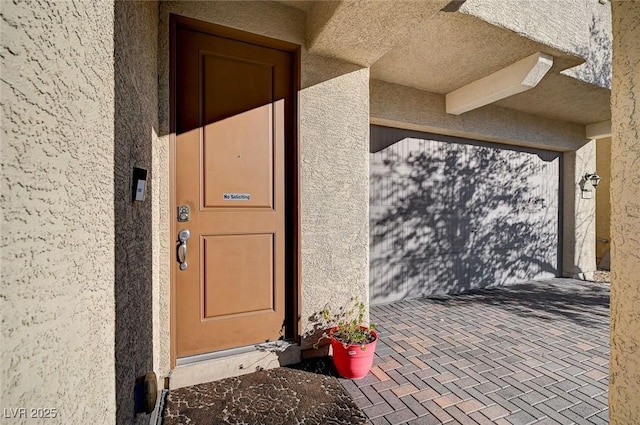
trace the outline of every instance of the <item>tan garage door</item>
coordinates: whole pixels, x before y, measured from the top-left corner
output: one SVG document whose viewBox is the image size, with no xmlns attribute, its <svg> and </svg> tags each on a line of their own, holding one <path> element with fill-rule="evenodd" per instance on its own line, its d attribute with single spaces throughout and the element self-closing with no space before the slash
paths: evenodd
<svg viewBox="0 0 640 425">
<path fill-rule="evenodd" d="M 457 293 L 471 289 L 559 276 L 561 252 L 560 241 L 561 153 L 502 145 L 376 126 L 371 127 L 370 180 L 370 296 L 372 304 L 430 295 Z"/>
</svg>

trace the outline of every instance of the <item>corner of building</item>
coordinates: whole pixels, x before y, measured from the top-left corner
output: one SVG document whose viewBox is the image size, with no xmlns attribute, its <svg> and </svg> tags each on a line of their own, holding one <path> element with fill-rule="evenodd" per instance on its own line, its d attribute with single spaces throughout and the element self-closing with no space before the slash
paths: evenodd
<svg viewBox="0 0 640 425">
<path fill-rule="evenodd" d="M 640 168 L 637 161 L 640 156 L 640 122 L 638 114 L 640 107 L 640 44 L 640 2 L 614 1 L 612 5 L 613 25 L 613 63 L 612 108 L 611 191 L 611 265 L 612 271 L 611 294 L 611 348 L 609 400 L 611 425 L 624 425 L 640 423 L 640 403 L 638 397 L 640 393 L 640 286 L 640 200 Z"/>
</svg>

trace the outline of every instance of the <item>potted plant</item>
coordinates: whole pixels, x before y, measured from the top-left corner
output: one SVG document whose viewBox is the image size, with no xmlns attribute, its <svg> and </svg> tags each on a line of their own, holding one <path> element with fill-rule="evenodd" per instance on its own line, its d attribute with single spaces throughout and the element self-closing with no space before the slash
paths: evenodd
<svg viewBox="0 0 640 425">
<path fill-rule="evenodd" d="M 334 365 L 341 376 L 352 379 L 360 379 L 367 375 L 372 366 L 375 349 L 378 337 L 375 324 L 366 325 L 364 322 L 365 306 L 362 302 L 352 300 L 354 304 L 346 308 L 341 308 L 338 314 L 332 314 L 328 308 L 323 309 L 322 314 L 323 325 L 327 329 L 314 346 L 317 350 L 319 342 L 323 339 L 329 339 L 332 347 Z"/>
</svg>

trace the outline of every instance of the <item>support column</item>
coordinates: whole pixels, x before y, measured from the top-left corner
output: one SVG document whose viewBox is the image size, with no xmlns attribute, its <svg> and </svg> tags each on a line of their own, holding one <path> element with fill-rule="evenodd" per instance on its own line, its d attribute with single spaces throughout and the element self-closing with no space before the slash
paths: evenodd
<svg viewBox="0 0 640 425">
<path fill-rule="evenodd" d="M 564 277 L 569 277 L 588 280 L 593 278 L 593 274 L 596 269 L 595 256 L 595 233 L 596 201 L 595 190 L 592 185 L 584 180 L 584 174 L 595 172 L 596 164 L 596 140 L 592 140 L 575 151 L 564 153 L 563 188 L 563 262 L 562 273 Z M 583 194 L 583 189 L 588 190 Z"/>
<path fill-rule="evenodd" d="M 640 1 L 614 1 L 612 5 L 613 31 L 613 82 L 611 103 L 612 107 L 611 226 L 611 268 L 612 272 L 611 297 L 611 351 L 609 400 L 611 425 L 640 424 L 640 199 L 640 72 Z"/>
<path fill-rule="evenodd" d="M 344 73 L 303 88 L 300 93 L 301 217 L 302 270 L 301 277 L 301 317 L 302 349 L 309 349 L 317 338 L 317 316 L 326 305 L 333 310 L 348 305 L 352 297 L 367 303 L 369 298 L 369 110 L 369 68 L 354 69 L 352 65 L 331 61 L 334 69 L 342 68 Z"/>
</svg>

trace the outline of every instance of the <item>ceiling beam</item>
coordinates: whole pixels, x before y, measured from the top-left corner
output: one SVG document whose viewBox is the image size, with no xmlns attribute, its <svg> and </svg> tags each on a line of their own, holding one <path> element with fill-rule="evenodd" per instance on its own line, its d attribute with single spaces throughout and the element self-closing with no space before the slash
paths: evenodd
<svg viewBox="0 0 640 425">
<path fill-rule="evenodd" d="M 611 120 L 590 124 L 586 126 L 586 138 L 591 140 L 596 139 L 600 139 L 608 137 L 611 137 Z"/>
<path fill-rule="evenodd" d="M 538 52 L 500 70 L 446 94 L 446 112 L 450 114 L 459 115 L 535 87 L 552 67 L 553 63 L 553 56 Z"/>
</svg>

